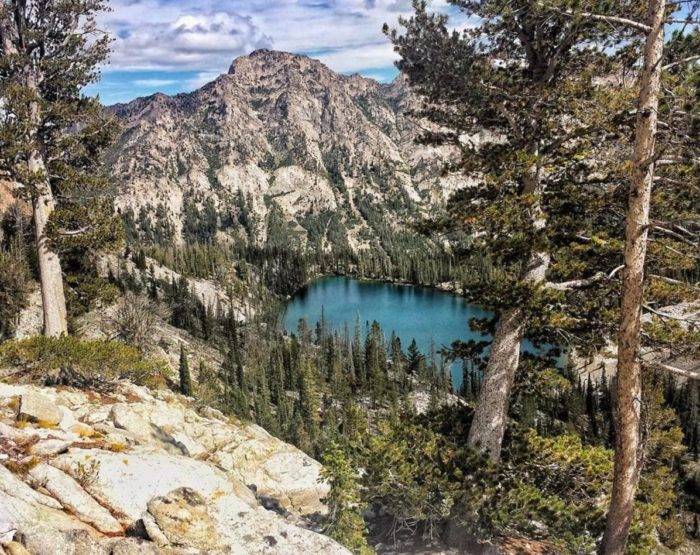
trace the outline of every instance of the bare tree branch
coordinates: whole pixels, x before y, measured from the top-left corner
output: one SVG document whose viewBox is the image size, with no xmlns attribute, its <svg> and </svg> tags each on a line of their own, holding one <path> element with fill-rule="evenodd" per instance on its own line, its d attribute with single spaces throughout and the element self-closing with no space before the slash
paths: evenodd
<svg viewBox="0 0 700 555">
<path fill-rule="evenodd" d="M 700 55 L 693 55 L 666 65 L 662 67 L 662 70 L 667 70 L 682 64 L 689 63 L 698 60 L 700 60 Z"/>
<path fill-rule="evenodd" d="M 607 275 L 603 272 L 599 272 L 588 278 L 566 281 L 568 282 L 561 282 L 557 283 L 553 282 L 545 282 L 544 287 L 552 290 L 563 291 L 568 291 L 583 288 L 604 280 L 611 280 L 620 270 L 624 268 L 624 264 L 615 268 Z"/>
<path fill-rule="evenodd" d="M 558 12 L 571 17 L 580 17 L 597 21 L 601 21 L 613 24 L 617 24 L 636 29 L 648 34 L 651 30 L 650 26 L 640 22 L 631 19 L 615 16 L 594 14 L 589 12 L 573 12 L 569 10 L 557 10 Z"/>
<path fill-rule="evenodd" d="M 695 323 L 700 322 L 700 318 L 691 318 L 673 315 L 671 314 L 659 311 L 646 304 L 642 304 L 643 308 L 647 310 L 652 313 L 661 317 L 675 320 Z"/>
</svg>

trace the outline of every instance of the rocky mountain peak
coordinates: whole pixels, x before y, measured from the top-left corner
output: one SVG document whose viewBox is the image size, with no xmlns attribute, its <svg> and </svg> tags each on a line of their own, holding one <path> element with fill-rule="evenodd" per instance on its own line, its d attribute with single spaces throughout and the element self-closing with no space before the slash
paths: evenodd
<svg viewBox="0 0 700 555">
<path fill-rule="evenodd" d="M 360 200 L 405 209 L 444 198 L 453 185 L 445 181 L 441 172 L 446 154 L 416 146 L 417 125 L 407 113 L 414 101 L 402 80 L 388 86 L 358 75 L 344 76 L 308 56 L 270 50 L 258 50 L 234 60 L 228 72 L 194 92 L 170 96 L 159 94 L 110 108 L 125 123 L 123 133 L 111 155 L 113 174 L 122 188 L 116 206 L 138 213 L 143 229 L 162 225 L 165 217 L 173 224 L 174 240 L 178 241 L 187 205 L 214 202 L 220 223 L 235 220 L 242 193 L 259 221 L 263 223 L 273 200 L 291 224 L 304 236 L 304 223 L 309 215 L 332 211 L 338 215 L 342 232 L 354 248 L 360 248 L 375 234 L 356 206 Z M 259 236 L 265 237 L 264 223 Z M 387 222 L 395 219 L 388 213 Z"/>
<path fill-rule="evenodd" d="M 279 51 L 263 49 L 257 50 L 246 56 L 242 56 L 234 60 L 228 72 L 228 76 L 232 76 L 236 84 L 260 91 L 269 91 L 284 87 L 335 87 L 341 85 L 346 77 L 335 73 L 319 61 L 306 56 Z"/>
</svg>

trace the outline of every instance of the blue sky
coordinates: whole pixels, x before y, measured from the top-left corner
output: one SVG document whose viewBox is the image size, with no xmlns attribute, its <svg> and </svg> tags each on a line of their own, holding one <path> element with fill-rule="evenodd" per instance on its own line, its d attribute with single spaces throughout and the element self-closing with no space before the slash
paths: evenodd
<svg viewBox="0 0 700 555">
<path fill-rule="evenodd" d="M 394 67 L 395 53 L 381 30 L 383 23 L 395 25 L 399 16 L 411 14 L 411 0 L 111 0 L 112 11 L 101 16 L 100 25 L 109 31 L 114 39 L 110 64 L 102 69 L 102 81 L 86 90 L 90 94 L 99 94 L 103 103 L 112 104 L 161 91 L 169 94 L 194 90 L 227 70 L 233 59 L 259 48 L 270 48 L 304 54 L 317 58 L 336 71 L 344 73 L 358 73 L 383 81 L 389 81 L 397 75 Z M 432 0 L 433 10 L 448 10 L 445 0 Z M 465 24 L 458 17 L 452 22 L 457 25 Z"/>
</svg>

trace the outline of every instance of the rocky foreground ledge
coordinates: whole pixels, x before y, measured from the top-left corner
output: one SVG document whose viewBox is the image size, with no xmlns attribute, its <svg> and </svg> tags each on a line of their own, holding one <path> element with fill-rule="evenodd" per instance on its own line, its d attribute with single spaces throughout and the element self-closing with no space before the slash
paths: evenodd
<svg viewBox="0 0 700 555">
<path fill-rule="evenodd" d="M 166 391 L 153 391 L 123 382 L 107 394 L 61 387 L 54 388 L 0 383 L 0 554 L 16 555 L 35 554 L 46 555 L 193 553 L 308 553 L 345 554 L 350 552 L 332 540 L 302 526 L 308 516 L 325 511 L 322 501 L 329 488 L 319 481 L 320 464 L 297 449 L 273 437 L 258 426 L 233 422 L 212 408 L 195 408 L 189 399 Z"/>
</svg>

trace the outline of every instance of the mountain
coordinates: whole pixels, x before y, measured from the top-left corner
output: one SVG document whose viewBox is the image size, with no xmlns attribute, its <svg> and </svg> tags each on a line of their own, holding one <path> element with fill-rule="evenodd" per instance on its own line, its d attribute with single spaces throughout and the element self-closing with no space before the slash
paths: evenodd
<svg viewBox="0 0 700 555">
<path fill-rule="evenodd" d="M 109 167 L 120 188 L 116 206 L 131 217 L 139 231 L 164 242 L 186 240 L 197 234 L 241 234 L 244 227 L 257 243 L 266 240 L 272 211 L 283 217 L 302 242 L 320 216 L 333 214 L 332 225 L 326 220 L 326 234 L 333 227 L 337 236 L 346 236 L 353 251 L 364 247 L 378 235 L 376 219 L 395 227 L 406 213 L 420 211 L 440 201 L 461 182 L 456 176 L 441 177 L 445 163 L 456 154 L 453 150 L 423 147 L 414 144 L 419 128 L 408 112 L 418 104 L 402 78 L 386 85 L 357 75 L 341 76 L 310 57 L 260 49 L 233 62 L 228 72 L 194 92 L 172 96 L 157 94 L 108 108 L 121 120 L 124 129 L 109 157 Z"/>
</svg>

